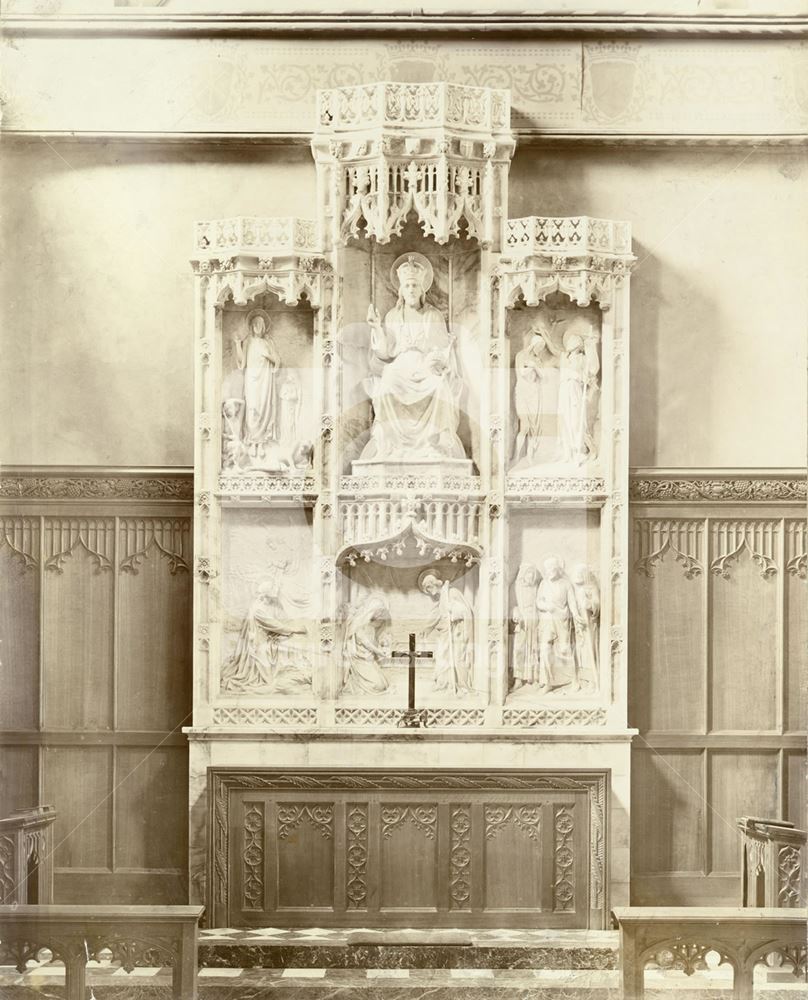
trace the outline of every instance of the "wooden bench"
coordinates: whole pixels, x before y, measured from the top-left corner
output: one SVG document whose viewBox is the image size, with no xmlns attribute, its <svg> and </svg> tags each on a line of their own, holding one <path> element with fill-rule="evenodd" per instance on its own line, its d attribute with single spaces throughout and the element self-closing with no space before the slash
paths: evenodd
<svg viewBox="0 0 808 1000">
<path fill-rule="evenodd" d="M 57 815 L 54 807 L 43 805 L 15 812 L 0 821 L 0 904 L 10 905 L 15 903 L 48 904 L 53 901 L 53 824 Z"/>
<path fill-rule="evenodd" d="M 21 974 L 28 960 L 35 959 L 39 951 L 46 948 L 64 962 L 66 970 L 65 1000 L 85 1000 L 85 964 L 107 948 L 129 973 L 137 966 L 173 966 L 173 996 L 182 1000 L 197 1000 L 197 948 L 198 922 L 204 910 L 201 906 L 18 905 L 0 907 L 0 964 L 13 964 Z"/>
<path fill-rule="evenodd" d="M 653 962 L 663 969 L 677 969 L 688 975 L 707 967 L 705 956 L 712 951 L 718 953 L 722 962 L 730 963 L 734 973 L 733 997 L 737 1000 L 752 1000 L 754 966 L 771 954 L 778 954 L 784 963 L 792 967 L 796 980 L 806 980 L 806 909 L 754 908 L 626 907 L 613 910 L 612 916 L 620 931 L 620 953 L 623 1000 L 641 1000 L 644 994 L 644 972 L 647 963 Z"/>
</svg>

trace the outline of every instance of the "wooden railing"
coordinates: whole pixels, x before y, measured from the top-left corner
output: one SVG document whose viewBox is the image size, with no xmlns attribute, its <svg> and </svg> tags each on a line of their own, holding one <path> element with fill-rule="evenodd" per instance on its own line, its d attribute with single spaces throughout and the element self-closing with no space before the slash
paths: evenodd
<svg viewBox="0 0 808 1000">
<path fill-rule="evenodd" d="M 782 968 L 791 971 L 796 981 L 806 981 L 806 920 L 808 913 L 805 909 L 746 908 L 628 907 L 614 910 L 612 916 L 620 932 L 620 956 L 623 1000 L 642 1000 L 646 965 L 652 965 L 663 970 L 677 970 L 688 976 L 711 967 L 707 957 L 714 952 L 717 956 L 716 964 L 728 963 L 733 969 L 733 999 L 752 1000 L 754 967 L 774 955 Z"/>
<path fill-rule="evenodd" d="M 53 824 L 57 814 L 53 807 L 46 805 L 15 812 L 0 822 L 0 904 L 50 904 L 53 900 Z"/>
<path fill-rule="evenodd" d="M 0 907 L 0 965 L 14 965 L 20 973 L 24 973 L 28 963 L 46 949 L 52 953 L 53 958 L 64 962 L 66 971 L 65 1000 L 85 1000 L 85 964 L 105 951 L 110 952 L 113 960 L 119 960 L 124 970 L 130 972 L 137 966 L 173 966 L 173 996 L 179 1000 L 197 1000 L 197 951 L 198 923 L 204 908 L 200 906 L 135 906 L 20 905 Z"/>
<path fill-rule="evenodd" d="M 806 832 L 785 821 L 741 817 L 736 822 L 743 835 L 742 854 L 742 906 L 749 907 L 761 906 L 787 908 L 805 906 L 808 901 L 808 865 L 806 861 Z"/>
</svg>

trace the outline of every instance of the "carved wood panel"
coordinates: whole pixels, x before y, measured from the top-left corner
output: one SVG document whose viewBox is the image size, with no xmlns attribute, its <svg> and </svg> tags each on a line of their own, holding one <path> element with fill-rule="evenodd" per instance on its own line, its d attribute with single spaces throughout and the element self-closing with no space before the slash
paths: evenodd
<svg viewBox="0 0 808 1000">
<path fill-rule="evenodd" d="M 212 920 L 220 926 L 286 926 L 315 921 L 319 926 L 505 926 L 602 927 L 604 913 L 605 829 L 602 822 L 606 779 L 593 773 L 504 772 L 502 776 L 452 772 L 315 772 L 231 771 L 210 771 L 213 841 Z"/>
<path fill-rule="evenodd" d="M 57 808 L 56 902 L 182 902 L 186 899 L 187 817 L 187 748 L 177 728 L 188 714 L 190 675 L 190 566 L 191 552 L 190 484 L 182 477 L 63 475 L 4 477 L 0 501 L 0 633 L 3 669 L 13 669 L 11 694 L 0 702 L 0 813 L 46 801 Z M 76 868 L 94 870 L 91 878 Z"/>
<path fill-rule="evenodd" d="M 740 860 L 734 823 L 739 814 L 783 818 L 804 826 L 801 771 L 805 758 L 806 695 L 803 676 L 808 627 L 806 592 L 806 525 L 801 504 L 805 482 L 723 481 L 692 483 L 633 483 L 634 496 L 645 504 L 635 509 L 632 559 L 629 721 L 640 728 L 632 759 L 632 903 L 659 905 L 738 904 L 740 900 Z"/>
</svg>

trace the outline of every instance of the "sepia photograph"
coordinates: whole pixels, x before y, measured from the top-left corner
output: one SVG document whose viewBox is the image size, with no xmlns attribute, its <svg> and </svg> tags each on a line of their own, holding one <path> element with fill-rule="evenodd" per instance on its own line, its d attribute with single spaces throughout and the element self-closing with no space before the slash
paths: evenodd
<svg viewBox="0 0 808 1000">
<path fill-rule="evenodd" d="M 799 1000 L 808 986 L 808 0 L 3 0 L 0 28 L 0 1000 Z"/>
</svg>

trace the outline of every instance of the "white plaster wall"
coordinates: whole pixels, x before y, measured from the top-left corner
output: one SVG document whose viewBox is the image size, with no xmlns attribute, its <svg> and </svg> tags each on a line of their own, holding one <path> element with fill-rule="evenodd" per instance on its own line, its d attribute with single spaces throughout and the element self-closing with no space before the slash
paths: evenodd
<svg viewBox="0 0 808 1000">
<path fill-rule="evenodd" d="M 0 428 L 0 462 L 27 464 L 191 465 L 193 452 L 191 227 L 194 219 L 241 214 L 311 214 L 314 203 L 314 167 L 307 147 L 218 147 L 112 144 L 7 144 L 2 151 L 3 245 L 7 248 L 0 280 L 0 319 L 4 333 L 0 381 L 6 419 Z M 640 264 L 632 281 L 632 377 L 631 464 L 637 466 L 804 466 L 808 303 L 808 155 L 797 150 L 736 148 L 730 150 L 569 147 L 550 150 L 525 147 L 517 152 L 511 174 L 511 215 L 584 213 L 632 221 Z"/>
</svg>

